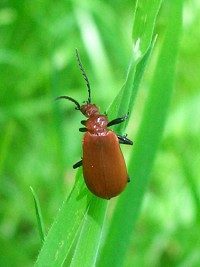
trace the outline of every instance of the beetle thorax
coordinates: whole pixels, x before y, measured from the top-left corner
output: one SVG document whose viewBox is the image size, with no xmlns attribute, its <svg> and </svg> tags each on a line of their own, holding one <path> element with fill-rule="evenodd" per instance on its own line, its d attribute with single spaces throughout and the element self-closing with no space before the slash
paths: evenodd
<svg viewBox="0 0 200 267">
<path fill-rule="evenodd" d="M 106 134 L 108 130 L 107 128 L 108 120 L 106 116 L 102 115 L 95 115 L 91 117 L 86 121 L 86 127 L 89 133 L 97 135 L 102 135 Z"/>
</svg>

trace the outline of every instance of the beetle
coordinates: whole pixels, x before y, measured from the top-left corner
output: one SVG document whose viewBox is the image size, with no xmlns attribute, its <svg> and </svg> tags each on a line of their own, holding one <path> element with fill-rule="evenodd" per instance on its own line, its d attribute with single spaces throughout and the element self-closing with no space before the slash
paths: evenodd
<svg viewBox="0 0 200 267">
<path fill-rule="evenodd" d="M 123 191 L 130 180 L 127 171 L 124 158 L 119 144 L 126 144 L 131 145 L 134 143 L 126 137 L 127 135 L 122 136 L 116 134 L 111 130 L 107 128 L 109 127 L 123 122 L 128 118 L 129 112 L 123 117 L 117 118 L 109 122 L 107 115 L 100 115 L 99 108 L 95 104 L 91 104 L 91 90 L 89 81 L 80 59 L 78 51 L 76 48 L 76 55 L 79 67 L 86 82 L 88 93 L 88 99 L 82 106 L 74 98 L 67 96 L 60 96 L 55 99 L 57 100 L 62 99 L 66 99 L 73 102 L 76 106 L 75 109 L 80 111 L 88 120 L 82 120 L 81 124 L 85 126 L 79 129 L 80 132 L 85 132 L 82 140 L 83 156 L 80 161 L 73 165 L 73 169 L 83 166 L 83 174 L 85 182 L 89 190 L 95 195 L 104 199 L 109 199 L 118 195 Z"/>
</svg>

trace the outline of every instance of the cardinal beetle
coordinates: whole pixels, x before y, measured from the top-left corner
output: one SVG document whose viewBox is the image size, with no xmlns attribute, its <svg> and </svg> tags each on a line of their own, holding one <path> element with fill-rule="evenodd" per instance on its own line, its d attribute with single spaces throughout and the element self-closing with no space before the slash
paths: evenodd
<svg viewBox="0 0 200 267">
<path fill-rule="evenodd" d="M 82 120 L 80 123 L 86 127 L 78 129 L 81 132 L 85 132 L 82 142 L 83 150 L 83 158 L 73 166 L 74 169 L 83 166 L 83 174 L 85 182 L 89 190 L 95 195 L 101 198 L 109 199 L 118 195 L 125 189 L 126 185 L 130 180 L 127 171 L 123 155 L 119 144 L 126 144 L 131 145 L 134 143 L 125 136 L 117 135 L 111 130 L 107 128 L 107 127 L 124 122 L 128 117 L 128 113 L 123 117 L 118 118 L 108 122 L 107 115 L 100 115 L 99 109 L 95 104 L 91 104 L 91 92 L 89 80 L 83 67 L 77 49 L 76 50 L 76 55 L 79 66 L 86 83 L 88 91 L 88 99 L 82 106 L 74 99 L 68 96 L 61 96 L 56 98 L 56 100 L 65 99 L 72 101 L 76 105 L 75 109 L 80 111 L 84 116 L 88 118 L 87 120 Z"/>
</svg>

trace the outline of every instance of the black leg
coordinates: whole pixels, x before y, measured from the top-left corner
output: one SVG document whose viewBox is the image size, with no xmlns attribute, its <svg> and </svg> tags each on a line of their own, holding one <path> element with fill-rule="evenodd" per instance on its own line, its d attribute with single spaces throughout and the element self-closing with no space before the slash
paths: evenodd
<svg viewBox="0 0 200 267">
<path fill-rule="evenodd" d="M 87 128 L 83 127 L 84 128 L 79 128 L 79 131 L 82 132 L 87 132 L 88 131 Z"/>
<path fill-rule="evenodd" d="M 133 145 L 133 143 L 130 139 L 126 138 L 127 135 L 122 136 L 118 135 L 117 136 L 119 140 L 119 143 L 122 144 Z"/>
<path fill-rule="evenodd" d="M 129 114 L 129 111 L 124 117 L 113 119 L 115 120 L 110 121 L 107 125 L 107 127 L 118 124 L 123 122 L 128 118 Z"/>
<path fill-rule="evenodd" d="M 87 120 L 81 120 L 81 124 L 85 126 Z"/>
<path fill-rule="evenodd" d="M 128 177 L 128 183 L 131 181 L 129 175 Z"/>
<path fill-rule="evenodd" d="M 81 166 L 82 166 L 82 160 L 80 160 L 80 161 L 73 165 L 74 170 L 75 169 Z"/>
</svg>

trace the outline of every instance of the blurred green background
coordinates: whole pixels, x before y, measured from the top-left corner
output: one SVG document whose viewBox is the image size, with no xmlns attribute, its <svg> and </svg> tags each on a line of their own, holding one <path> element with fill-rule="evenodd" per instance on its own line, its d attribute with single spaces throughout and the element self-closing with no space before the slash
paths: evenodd
<svg viewBox="0 0 200 267">
<path fill-rule="evenodd" d="M 87 91 L 75 58 L 75 48 L 78 48 L 84 66 L 89 77 L 92 89 L 92 100 L 100 106 L 102 113 L 106 110 L 124 82 L 132 48 L 131 34 L 135 1 L 77 1 L 38 1 L 1 0 L 0 5 L 0 178 L 0 190 L 0 266 L 32 266 L 41 246 L 37 228 L 33 199 L 30 189 L 31 185 L 39 197 L 47 230 L 48 230 L 65 196 L 69 193 L 74 181 L 75 172 L 71 166 L 81 158 L 81 142 L 82 134 L 77 131 L 83 116 L 74 110 L 74 105 L 69 102 L 54 102 L 55 97 L 63 94 L 71 96 L 81 102 L 87 99 Z M 198 0 L 185 1 L 183 30 L 177 68 L 176 87 L 164 136 L 154 167 L 151 180 L 126 260 L 125 266 L 179 266 L 184 267 L 200 265 L 200 184 L 199 180 L 200 166 L 200 140 L 199 136 L 200 130 L 200 81 L 199 74 L 200 64 L 199 55 L 200 33 L 200 5 Z M 129 138 L 133 139 L 138 126 L 153 72 L 157 49 L 161 40 L 166 21 L 165 9 L 170 1 L 164 1 L 159 14 L 155 32 L 158 33 L 158 40 L 141 87 L 128 128 Z"/>
</svg>

